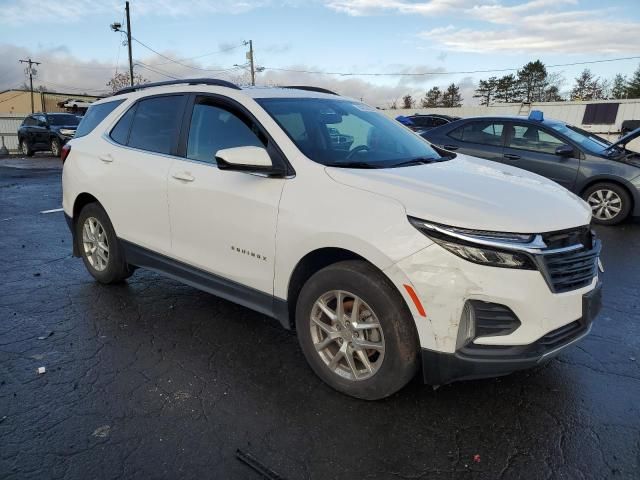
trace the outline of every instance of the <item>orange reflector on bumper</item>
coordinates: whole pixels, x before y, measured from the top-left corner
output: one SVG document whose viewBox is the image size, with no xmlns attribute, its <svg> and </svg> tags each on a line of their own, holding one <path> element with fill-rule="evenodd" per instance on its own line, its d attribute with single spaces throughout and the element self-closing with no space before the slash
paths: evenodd
<svg viewBox="0 0 640 480">
<path fill-rule="evenodd" d="M 418 312 L 422 317 L 426 317 L 426 313 L 423 306 L 414 289 L 410 285 L 404 284 L 404 287 L 414 303 Z"/>
</svg>

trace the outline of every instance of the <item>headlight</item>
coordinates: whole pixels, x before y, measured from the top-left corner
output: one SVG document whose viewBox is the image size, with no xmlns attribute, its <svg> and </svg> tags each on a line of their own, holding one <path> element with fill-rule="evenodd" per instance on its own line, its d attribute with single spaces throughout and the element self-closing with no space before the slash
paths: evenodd
<svg viewBox="0 0 640 480">
<path fill-rule="evenodd" d="M 536 236 L 529 234 L 525 234 L 478 231 L 440 225 L 409 217 L 409 221 L 419 230 L 435 242 L 450 252 L 470 262 L 490 266 L 506 268 L 529 269 L 537 269 L 530 256 L 520 250 L 525 250 L 527 246 L 534 248 L 540 247 L 536 243 Z"/>
<path fill-rule="evenodd" d="M 75 130 L 67 129 L 60 129 L 60 133 L 65 136 L 72 136 L 75 134 Z"/>
</svg>

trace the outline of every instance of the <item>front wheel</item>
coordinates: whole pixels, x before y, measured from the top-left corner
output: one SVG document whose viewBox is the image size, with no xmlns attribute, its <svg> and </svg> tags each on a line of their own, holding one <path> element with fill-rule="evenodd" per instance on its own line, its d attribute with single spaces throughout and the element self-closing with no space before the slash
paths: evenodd
<svg viewBox="0 0 640 480">
<path fill-rule="evenodd" d="M 105 284 L 118 283 L 132 275 L 133 269 L 126 263 L 123 250 L 108 216 L 104 209 L 98 203 L 90 203 L 81 210 L 75 225 L 76 241 L 85 266 L 91 275 L 98 281 Z"/>
<path fill-rule="evenodd" d="M 620 223 L 627 218 L 631 210 L 631 198 L 627 191 L 622 187 L 613 183 L 604 182 L 590 186 L 583 194 L 583 199 L 588 203 L 592 210 L 593 220 L 596 223 L 606 225 L 615 225 Z"/>
<path fill-rule="evenodd" d="M 19 148 L 22 154 L 26 156 L 30 157 L 34 155 L 34 152 L 29 145 L 27 140 L 25 139 L 21 139 L 19 143 Z"/>
<path fill-rule="evenodd" d="M 411 314 L 396 288 L 382 273 L 366 262 L 360 261 L 343 261 L 325 268 L 313 275 L 302 288 L 296 305 L 296 326 L 299 343 L 310 366 L 321 379 L 336 390 L 361 399 L 374 400 L 389 396 L 405 386 L 414 376 L 418 367 L 419 342 Z"/>
<path fill-rule="evenodd" d="M 61 153 L 61 143 L 59 139 L 57 138 L 53 138 L 51 139 L 50 148 L 51 152 L 54 157 L 60 157 Z"/>
</svg>

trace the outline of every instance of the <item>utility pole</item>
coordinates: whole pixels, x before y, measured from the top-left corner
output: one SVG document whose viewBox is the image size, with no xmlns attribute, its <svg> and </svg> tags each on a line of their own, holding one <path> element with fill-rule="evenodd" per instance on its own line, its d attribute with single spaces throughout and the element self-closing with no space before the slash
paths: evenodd
<svg viewBox="0 0 640 480">
<path fill-rule="evenodd" d="M 254 55 L 253 51 L 252 40 L 249 40 L 244 42 L 244 45 L 249 45 L 249 52 L 247 52 L 247 59 L 249 60 L 251 77 L 251 85 L 255 87 L 255 74 Z"/>
<path fill-rule="evenodd" d="M 134 85 L 133 62 L 132 57 L 132 44 L 131 33 L 130 12 L 129 1 L 126 1 L 125 5 L 127 26 L 127 36 L 128 52 L 129 62 L 130 80 L 130 84 L 132 88 Z"/>
<path fill-rule="evenodd" d="M 22 59 L 18 61 L 21 63 L 25 63 L 29 64 L 27 69 L 29 74 L 30 85 L 31 101 L 31 112 L 34 113 L 34 103 L 33 80 L 33 75 L 34 71 L 32 67 L 32 65 L 40 65 L 40 62 L 33 61 L 29 58 L 25 60 Z"/>
</svg>

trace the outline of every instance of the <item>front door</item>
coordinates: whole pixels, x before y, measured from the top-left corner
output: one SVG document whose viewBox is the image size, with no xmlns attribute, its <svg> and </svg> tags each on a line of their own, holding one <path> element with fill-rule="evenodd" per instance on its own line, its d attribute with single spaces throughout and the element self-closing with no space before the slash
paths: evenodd
<svg viewBox="0 0 640 480">
<path fill-rule="evenodd" d="M 194 98 L 183 138 L 183 159 L 175 159 L 169 169 L 168 188 L 173 257 L 197 268 L 272 295 L 275 258 L 275 242 L 278 207 L 285 179 L 266 177 L 242 172 L 224 171 L 217 168 L 215 153 L 222 149 L 244 146 L 266 147 L 267 139 L 260 126 L 237 107 L 208 96 Z"/>
<path fill-rule="evenodd" d="M 562 139 L 540 126 L 527 123 L 513 122 L 508 128 L 507 143 L 504 150 L 504 163 L 512 165 L 539 174 L 556 182 L 568 189 L 572 189 L 575 183 L 580 163 L 578 150 L 574 148 L 574 154 L 570 156 L 560 156 L 555 153 L 558 147 L 567 144 Z"/>
</svg>

